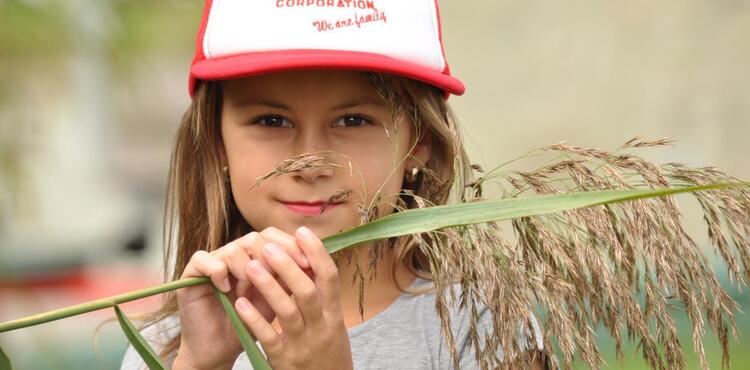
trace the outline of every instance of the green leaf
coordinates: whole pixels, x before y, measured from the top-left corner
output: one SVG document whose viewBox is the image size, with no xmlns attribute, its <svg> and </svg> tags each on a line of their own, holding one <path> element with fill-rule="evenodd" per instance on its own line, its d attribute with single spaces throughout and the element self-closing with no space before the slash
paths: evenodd
<svg viewBox="0 0 750 370">
<path fill-rule="evenodd" d="M 584 207 L 681 193 L 750 185 L 746 183 L 728 184 L 730 183 L 698 186 L 652 189 L 607 190 L 574 193 L 483 201 L 471 203 L 462 203 L 409 210 L 391 214 L 371 222 L 334 235 L 322 240 L 330 254 L 352 246 L 387 238 L 436 230 L 454 226 L 467 225 L 547 214 Z"/>
<path fill-rule="evenodd" d="M 10 360 L 6 354 L 4 352 L 0 346 L 0 370 L 12 370 L 12 366 Z"/>
<path fill-rule="evenodd" d="M 254 338 L 238 315 L 228 297 L 214 286 L 213 287 L 213 291 L 217 298 L 220 302 L 230 319 L 232 325 L 249 359 L 254 370 L 272 370 L 267 360 L 257 346 Z"/>
<path fill-rule="evenodd" d="M 629 200 L 654 197 L 705 190 L 750 186 L 748 182 L 738 182 L 674 188 L 637 190 L 617 190 L 595 191 L 536 197 L 493 200 L 471 203 L 463 203 L 410 210 L 396 213 L 323 239 L 327 251 L 331 253 L 353 246 L 390 237 L 430 231 L 447 227 L 533 216 L 595 205 L 614 203 Z M 205 277 L 195 277 L 175 281 L 115 296 L 88 302 L 14 320 L 0 324 L 0 333 L 41 324 L 106 308 L 119 304 L 187 287 L 208 283 L 209 279 Z"/>
<path fill-rule="evenodd" d="M 119 307 L 115 304 L 114 308 L 119 322 L 127 338 L 142 358 L 150 370 L 166 370 L 167 366 L 163 364 L 152 348 L 142 336 L 140 333 L 124 314 Z"/>
</svg>

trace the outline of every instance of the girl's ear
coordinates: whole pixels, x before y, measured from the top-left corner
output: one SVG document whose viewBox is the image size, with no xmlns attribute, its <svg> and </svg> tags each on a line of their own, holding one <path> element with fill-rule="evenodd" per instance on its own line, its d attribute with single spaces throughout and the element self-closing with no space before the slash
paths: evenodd
<svg viewBox="0 0 750 370">
<path fill-rule="evenodd" d="M 228 161 L 226 151 L 224 146 L 223 139 L 220 137 L 218 141 L 218 154 L 220 167 L 228 166 Z"/>
<path fill-rule="evenodd" d="M 219 167 L 223 172 L 224 177 L 225 181 L 229 181 L 229 170 L 228 165 L 229 167 L 228 161 L 225 150 L 223 146 L 224 145 L 220 145 L 218 149 L 219 163 Z"/>
<path fill-rule="evenodd" d="M 406 163 L 407 170 L 413 167 L 423 167 L 431 157 L 431 135 L 425 133 L 420 140 L 413 148 L 411 152 L 409 153 L 409 157 Z"/>
</svg>

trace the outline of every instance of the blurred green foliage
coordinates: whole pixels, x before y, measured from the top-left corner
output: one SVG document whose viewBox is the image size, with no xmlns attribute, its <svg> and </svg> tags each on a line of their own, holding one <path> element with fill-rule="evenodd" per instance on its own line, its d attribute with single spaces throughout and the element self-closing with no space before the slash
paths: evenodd
<svg viewBox="0 0 750 370">
<path fill-rule="evenodd" d="M 177 52 L 192 53 L 195 42 L 198 24 L 202 7 L 202 1 L 154 1 L 137 0 L 133 1 L 121 1 L 112 7 L 117 20 L 117 28 L 112 31 L 109 46 L 109 55 L 113 64 L 118 65 L 134 63 L 140 55 L 151 53 L 172 53 Z"/>
<path fill-rule="evenodd" d="M 193 49 L 202 1 L 191 1 L 101 0 L 106 1 L 112 18 L 101 31 L 107 37 L 105 41 L 111 61 L 115 64 L 133 62 L 142 54 L 154 51 L 165 53 Z M 6 58 L 21 59 L 29 57 L 52 56 L 63 56 L 75 47 L 76 36 L 70 20 L 66 16 L 67 9 L 62 0 L 43 0 L 35 1 L 5 0 L 0 2 L 0 54 Z"/>
<path fill-rule="evenodd" d="M 0 1 L 0 58 L 19 58 L 39 56 L 61 55 L 71 48 L 71 35 L 67 32 L 68 28 L 64 18 L 59 15 L 63 12 L 61 4 L 55 1 L 50 1 L 39 4 L 16 0 Z"/>
</svg>

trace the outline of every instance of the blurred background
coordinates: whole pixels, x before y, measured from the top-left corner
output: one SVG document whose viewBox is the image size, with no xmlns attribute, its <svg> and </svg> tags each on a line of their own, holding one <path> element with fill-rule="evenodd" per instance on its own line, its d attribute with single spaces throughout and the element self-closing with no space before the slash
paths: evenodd
<svg viewBox="0 0 750 370">
<path fill-rule="evenodd" d="M 188 102 L 187 79 L 202 2 L 197 0 L 0 0 L 0 322 L 155 284 L 161 280 L 161 220 L 166 176 L 173 133 Z M 678 0 L 611 2 L 580 0 L 557 2 L 526 0 L 444 0 L 440 1 L 446 51 L 453 73 L 467 85 L 467 94 L 450 100 L 461 119 L 467 146 L 474 161 L 488 168 L 537 148 L 564 140 L 572 144 L 611 150 L 637 134 L 648 138 L 675 137 L 676 146 L 651 151 L 648 158 L 657 162 L 681 161 L 694 166 L 715 165 L 743 179 L 750 179 L 750 147 L 750 2 L 742 0 Z M 10 354 L 17 369 L 117 369 L 127 343 L 116 324 L 105 324 L 95 340 L 96 327 L 112 315 L 108 310 L 0 335 L 0 345 Z M 733 369 L 750 369 L 750 317 L 740 313 L 738 322 L 743 338 L 733 343 Z M 612 369 L 645 369 L 633 342 L 627 348 L 624 363 L 615 362 L 610 339 L 602 333 L 601 338 Z M 739 291 L 728 284 L 723 266 L 716 265 L 719 276 L 746 313 L 750 308 L 748 290 Z M 698 368 L 685 321 L 680 322 L 690 369 Z M 155 308 L 159 301 L 152 299 L 125 305 L 126 313 L 135 314 Z M 720 368 L 720 356 L 715 339 L 709 335 L 707 345 L 712 368 Z M 686 216 L 699 242 L 706 242 L 698 215 Z"/>
</svg>

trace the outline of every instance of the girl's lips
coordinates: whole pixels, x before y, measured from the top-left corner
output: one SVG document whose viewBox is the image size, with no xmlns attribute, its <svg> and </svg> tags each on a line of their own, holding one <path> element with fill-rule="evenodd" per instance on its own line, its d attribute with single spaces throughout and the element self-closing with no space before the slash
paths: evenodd
<svg viewBox="0 0 750 370">
<path fill-rule="evenodd" d="M 337 207 L 341 203 L 330 204 L 323 209 L 324 202 L 314 203 L 298 203 L 282 202 L 286 208 L 297 213 L 308 215 L 319 215 L 324 212 L 327 212 L 333 208 Z"/>
</svg>

